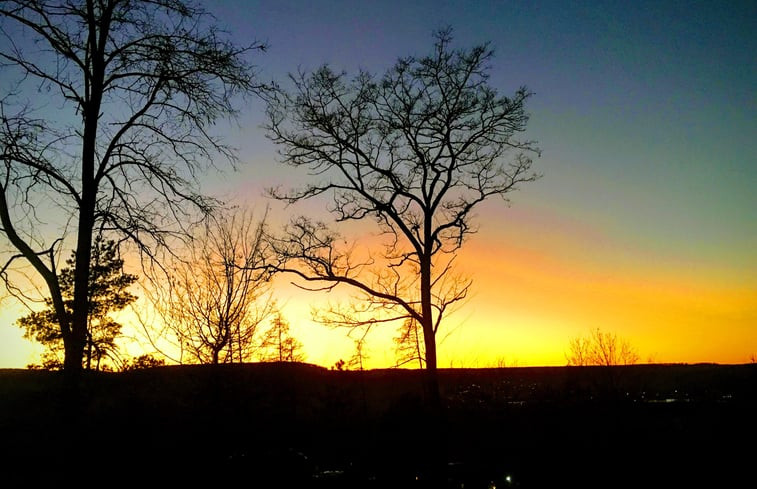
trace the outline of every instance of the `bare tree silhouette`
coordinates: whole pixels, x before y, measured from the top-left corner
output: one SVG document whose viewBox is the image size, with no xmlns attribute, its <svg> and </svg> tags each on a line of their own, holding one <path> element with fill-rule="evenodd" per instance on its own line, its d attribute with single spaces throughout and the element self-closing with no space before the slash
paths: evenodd
<svg viewBox="0 0 757 489">
<path fill-rule="evenodd" d="M 263 261 L 263 248 L 262 243 L 265 218 L 256 223 L 250 212 L 238 210 L 228 214 L 214 214 L 209 220 L 198 226 L 184 256 L 172 259 L 167 282 L 156 282 L 149 296 L 158 316 L 160 328 L 156 336 L 169 339 L 173 338 L 180 356 L 175 359 L 181 363 L 188 361 L 213 364 L 250 361 L 258 350 L 256 334 L 261 323 L 273 314 L 273 304 L 269 294 L 269 276 L 259 267 Z"/>
<path fill-rule="evenodd" d="M 365 370 L 365 363 L 370 357 L 367 346 L 367 331 L 363 331 L 356 337 L 352 337 L 354 345 L 354 352 L 348 360 L 346 364 L 347 368 L 361 371 Z"/>
<path fill-rule="evenodd" d="M 422 333 L 417 322 L 411 319 L 407 319 L 403 323 L 398 336 L 394 338 L 395 347 L 395 351 L 397 359 L 397 366 L 405 365 L 417 361 L 419 368 L 423 369 L 425 358 Z"/>
<path fill-rule="evenodd" d="M 254 83 L 253 68 L 244 58 L 247 52 L 265 47 L 257 43 L 241 48 L 226 40 L 205 10 L 187 0 L 26 1 L 10 0 L 0 3 L 0 51 L 4 83 L 0 97 L 0 234 L 7 246 L 1 251 L 0 275 L 10 293 L 28 303 L 36 297 L 26 292 L 41 279 L 48 293 L 36 293 L 51 298 L 65 348 L 64 368 L 76 374 L 82 367 L 81 358 L 86 345 L 91 253 L 95 231 L 133 242 L 148 259 L 172 236 L 183 235 L 183 226 L 195 212 L 206 213 L 215 203 L 197 192 L 195 175 L 218 155 L 233 160 L 232 152 L 208 131 L 217 119 L 234 115 L 233 96 L 261 89 Z M 75 249 L 73 295 L 70 310 L 63 299 L 58 257 L 62 249 Z"/>
<path fill-rule="evenodd" d="M 261 353 L 260 357 L 262 361 L 275 362 L 300 362 L 304 361 L 305 357 L 302 351 L 302 344 L 294 337 L 290 334 L 290 325 L 284 318 L 281 313 L 276 313 L 273 317 L 269 329 L 264 332 L 263 339 L 261 343 Z"/>
<path fill-rule="evenodd" d="M 488 71 L 493 52 L 487 44 L 464 50 L 451 49 L 451 29 L 437 31 L 432 55 L 402 58 L 379 79 L 363 71 L 351 79 L 324 66 L 313 73 L 291 76 L 293 91 L 280 91 L 270 100 L 268 131 L 271 139 L 279 146 L 285 164 L 309 169 L 319 181 L 299 189 L 270 191 L 275 198 L 292 203 L 320 196 L 328 197 L 337 222 L 372 219 L 386 238 L 382 252 L 365 257 L 358 256 L 350 246 L 342 245 L 340 236 L 322 223 L 303 217 L 294 219 L 283 236 L 271 241 L 281 261 L 271 267 L 295 274 L 306 282 L 324 284 L 321 289 L 347 283 L 362 297 L 352 308 L 331 311 L 330 323 L 366 327 L 415 321 L 422 331 L 430 395 L 438 397 L 436 336 L 446 312 L 465 298 L 471 282 L 453 273 L 454 256 L 473 231 L 473 209 L 492 197 L 504 198 L 521 184 L 536 180 L 529 155 L 538 151 L 532 142 L 515 139 L 526 127 L 525 103 L 531 93 L 522 87 L 510 97 L 500 95 L 488 82 Z"/>
<path fill-rule="evenodd" d="M 587 337 L 577 337 L 570 340 L 568 353 L 566 355 L 569 366 L 580 366 L 597 365 L 601 366 L 630 365 L 637 363 L 639 359 L 639 355 L 636 350 L 626 339 L 620 338 L 614 333 L 604 332 L 597 328 Z"/>
</svg>

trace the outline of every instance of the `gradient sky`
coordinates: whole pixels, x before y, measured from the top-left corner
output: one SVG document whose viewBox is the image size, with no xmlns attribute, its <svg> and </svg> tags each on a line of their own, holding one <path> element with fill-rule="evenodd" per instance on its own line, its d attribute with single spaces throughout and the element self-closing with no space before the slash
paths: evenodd
<svg viewBox="0 0 757 489">
<path fill-rule="evenodd" d="M 478 209 L 479 232 L 462 249 L 459 268 L 474 279 L 472 298 L 447 324 L 448 335 L 440 346 L 440 366 L 531 365 L 563 365 L 569 339 L 598 327 L 625 337 L 638 348 L 643 361 L 744 363 L 757 351 L 757 34 L 756 2 L 462 2 L 240 1 L 207 2 L 209 7 L 240 43 L 263 39 L 271 45 L 267 53 L 254 56 L 262 78 L 283 80 L 288 72 L 313 69 L 325 62 L 354 74 L 359 67 L 381 75 L 399 56 L 428 54 L 432 45 L 431 31 L 446 25 L 453 26 L 456 46 L 467 47 L 489 40 L 495 49 L 490 82 L 504 94 L 526 84 L 535 94 L 527 105 L 531 116 L 527 136 L 538 141 L 543 153 L 534 166 L 544 177 L 513 195 L 510 208 L 495 200 Z M 238 149 L 241 163 L 239 173 L 209 176 L 204 190 L 263 208 L 267 203 L 261 196 L 264 187 L 305 181 L 277 163 L 275 149 L 260 130 L 262 106 L 251 100 L 227 138 Z M 327 366 L 351 354 L 343 331 L 327 332 L 310 322 L 309 309 L 331 299 L 280 287 L 277 296 L 307 351 L 309 361 Z M 5 305 L 0 328 L 0 366 L 24 366 L 31 348 L 22 342 L 9 305 Z M 388 335 L 377 335 L 369 352 L 374 367 L 392 364 Z M 284 210 L 274 203 L 273 216 L 308 211 L 308 205 Z"/>
</svg>

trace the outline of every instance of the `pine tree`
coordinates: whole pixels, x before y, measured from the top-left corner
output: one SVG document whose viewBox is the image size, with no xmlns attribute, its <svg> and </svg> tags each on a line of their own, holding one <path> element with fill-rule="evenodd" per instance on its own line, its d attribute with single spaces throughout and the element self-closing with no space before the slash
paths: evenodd
<svg viewBox="0 0 757 489">
<path fill-rule="evenodd" d="M 93 245 L 89 286 L 87 333 L 83 362 L 83 368 L 99 370 L 104 366 L 103 361 L 107 359 L 116 360 L 117 348 L 115 341 L 121 332 L 122 325 L 108 316 L 111 312 L 121 310 L 138 298 L 126 290 L 138 277 L 123 272 L 123 259 L 120 258 L 118 246 L 115 241 L 105 241 L 99 236 Z M 41 343 L 46 349 L 42 356 L 42 367 L 47 368 L 62 368 L 61 358 L 64 350 L 63 338 L 52 302 L 48 297 L 45 310 L 34 312 L 17 320 L 17 325 L 25 330 L 24 337 Z M 73 304 L 75 252 L 66 262 L 67 267 L 60 269 L 59 278 L 67 314 L 72 314 Z"/>
<path fill-rule="evenodd" d="M 306 358 L 302 352 L 302 344 L 290 334 L 290 325 L 281 314 L 276 314 L 272 321 L 270 329 L 266 332 L 262 344 L 263 351 L 262 360 L 272 362 L 301 362 Z"/>
</svg>

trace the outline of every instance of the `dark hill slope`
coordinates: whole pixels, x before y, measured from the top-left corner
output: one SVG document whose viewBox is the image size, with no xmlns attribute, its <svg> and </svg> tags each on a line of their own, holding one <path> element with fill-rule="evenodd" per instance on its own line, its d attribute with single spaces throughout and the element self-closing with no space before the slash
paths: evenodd
<svg viewBox="0 0 757 489">
<path fill-rule="evenodd" d="M 254 364 L 244 365 L 166 367 L 115 374 L 106 372 L 85 377 L 76 391 L 65 388 L 60 373 L 0 369 L 0 430 L 4 453 L 2 462 L 7 481 L 16 478 L 31 487 L 60 479 L 60 474 L 84 481 L 99 477 L 125 484 L 157 479 L 174 484 L 214 480 L 213 488 L 225 482 L 245 481 L 249 487 L 324 487 L 505 487 L 518 483 L 520 487 L 565 486 L 649 487 L 649 480 L 672 483 L 736 480 L 751 469 L 757 437 L 757 365 L 658 365 L 611 368 L 530 368 L 441 370 L 441 375 L 445 411 L 434 415 L 424 407 L 420 372 L 407 370 L 340 372 L 302 364 Z M 743 440 L 751 447 L 744 451 L 737 448 Z"/>
</svg>

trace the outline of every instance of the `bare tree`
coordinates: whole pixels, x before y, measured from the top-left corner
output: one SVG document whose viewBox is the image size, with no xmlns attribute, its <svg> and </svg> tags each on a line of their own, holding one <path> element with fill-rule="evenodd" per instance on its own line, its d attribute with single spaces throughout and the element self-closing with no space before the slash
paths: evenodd
<svg viewBox="0 0 757 489">
<path fill-rule="evenodd" d="M 367 331 L 363 331 L 356 337 L 352 337 L 354 345 L 354 352 L 346 363 L 346 367 L 350 369 L 362 371 L 365 369 L 365 363 L 370 357 L 366 346 L 367 342 Z"/>
<path fill-rule="evenodd" d="M 397 359 L 397 366 L 405 365 L 417 361 L 419 368 L 423 369 L 425 359 L 422 333 L 417 322 L 411 319 L 407 319 L 403 323 L 398 336 L 394 338 L 395 348 L 395 352 Z"/>
<path fill-rule="evenodd" d="M 604 332 L 597 328 L 587 337 L 577 337 L 570 340 L 568 353 L 566 355 L 569 366 L 580 366 L 597 365 L 601 366 L 630 365 L 637 363 L 639 359 L 638 353 L 626 339 L 620 338 L 614 333 Z"/>
<path fill-rule="evenodd" d="M 184 0 L 10 0 L 0 3 L 0 57 L 4 83 L 0 100 L 2 120 L 0 130 L 0 234 L 7 242 L 0 263 L 0 275 L 10 293 L 27 303 L 34 298 L 23 283 L 24 272 L 32 285 L 41 277 L 55 310 L 65 348 L 64 368 L 78 373 L 87 336 L 87 304 L 92 244 L 95 231 L 133 242 L 145 256 L 154 257 L 157 248 L 182 231 L 182 226 L 195 211 L 207 212 L 214 202 L 197 192 L 195 175 L 218 155 L 232 159 L 232 152 L 208 131 L 217 119 L 235 114 L 232 102 L 236 94 L 256 92 L 252 67 L 245 59 L 246 52 L 263 48 L 259 43 L 240 48 L 227 41 L 202 8 Z M 73 303 L 69 313 L 64 305 L 58 269 L 60 249 L 75 249 Z"/>
<path fill-rule="evenodd" d="M 290 334 L 290 325 L 279 312 L 274 315 L 269 329 L 265 332 L 261 346 L 261 360 L 271 362 L 301 362 L 305 359 L 302 349 L 302 344 L 294 337 Z"/>
<path fill-rule="evenodd" d="M 198 228 L 185 256 L 173 260 L 167 283 L 157 283 L 151 294 L 152 302 L 161 322 L 160 336 L 174 338 L 179 354 L 178 362 L 185 362 L 187 354 L 190 362 L 209 363 L 227 363 L 250 361 L 257 351 L 256 334 L 259 325 L 272 313 L 273 303 L 269 297 L 269 277 L 260 266 L 263 261 L 262 237 L 266 218 L 256 223 L 249 212 L 238 211 L 227 215 L 216 214 Z"/>
<path fill-rule="evenodd" d="M 328 197 L 337 222 L 373 219 L 386 238 L 382 252 L 360 257 L 348 246 L 342 246 L 340 236 L 321 223 L 298 217 L 274 246 L 282 261 L 275 268 L 298 275 L 303 281 L 322 284 L 321 289 L 347 283 L 362 295 L 351 317 L 338 311 L 334 323 L 366 325 L 415 321 L 422 330 L 430 395 L 438 397 L 436 336 L 446 312 L 466 297 L 471 282 L 453 274 L 454 255 L 474 229 L 473 210 L 490 197 L 504 198 L 521 184 L 535 180 L 529 155 L 537 152 L 532 142 L 517 139 L 515 135 L 525 130 L 528 118 L 524 105 L 531 93 L 522 87 L 510 97 L 500 95 L 487 81 L 493 52 L 487 44 L 464 50 L 452 50 L 450 29 L 438 32 L 431 56 L 402 58 L 380 78 L 362 71 L 351 79 L 324 66 L 312 73 L 291 76 L 292 92 L 281 91 L 269 104 L 268 131 L 287 165 L 308 168 L 318 181 L 303 188 L 286 191 L 272 189 L 273 197 L 292 203 L 320 196 Z"/>
</svg>

